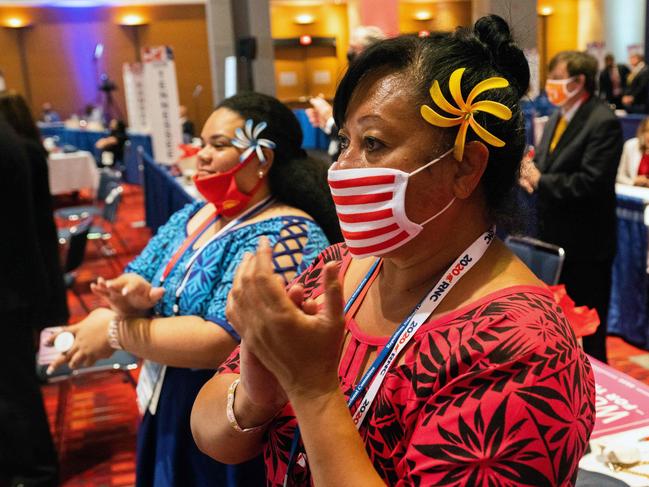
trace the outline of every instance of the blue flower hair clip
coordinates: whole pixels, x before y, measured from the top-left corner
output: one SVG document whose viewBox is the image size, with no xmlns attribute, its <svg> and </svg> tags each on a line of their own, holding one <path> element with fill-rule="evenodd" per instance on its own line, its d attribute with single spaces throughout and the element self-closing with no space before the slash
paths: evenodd
<svg viewBox="0 0 649 487">
<path fill-rule="evenodd" d="M 262 163 L 266 163 L 266 159 L 262 150 L 263 147 L 275 150 L 276 144 L 271 140 L 258 137 L 267 126 L 265 121 L 260 122 L 256 127 L 252 119 L 248 119 L 245 123 L 245 131 L 240 128 L 235 129 L 235 137 L 231 141 L 232 145 L 240 149 L 245 149 L 240 158 L 240 162 L 244 162 L 250 155 L 254 151 L 256 151 L 257 156 Z"/>
</svg>

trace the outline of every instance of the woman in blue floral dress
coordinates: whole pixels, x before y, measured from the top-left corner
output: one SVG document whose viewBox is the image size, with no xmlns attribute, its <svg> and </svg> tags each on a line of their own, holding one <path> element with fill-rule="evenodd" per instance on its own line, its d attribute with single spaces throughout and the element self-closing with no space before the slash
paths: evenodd
<svg viewBox="0 0 649 487">
<path fill-rule="evenodd" d="M 248 464 L 246 468 L 226 467 L 198 451 L 191 434 L 189 421 L 192 404 L 199 390 L 240 341 L 225 315 L 226 301 L 237 266 L 256 248 L 260 237 L 266 237 L 273 247 L 273 263 L 277 275 L 286 283 L 302 272 L 329 242 L 339 240 L 340 232 L 326 182 L 326 167 L 307 157 L 301 147 L 302 135 L 299 124 L 291 111 L 274 98 L 256 93 L 246 93 L 224 100 L 206 122 L 202 135 L 204 146 L 198 154 L 196 187 L 206 200 L 188 205 L 176 213 L 159 230 L 139 256 L 128 265 L 123 275 L 109 281 L 99 279 L 92 289 L 107 301 L 109 308 L 94 309 L 81 323 L 66 328 L 76 336 L 72 348 L 58 359 L 53 367 L 67 361 L 72 368 L 89 365 L 121 348 L 145 359 L 138 386 L 138 404 L 144 415 L 138 436 L 137 484 L 145 486 L 249 485 L 263 468 Z"/>
</svg>

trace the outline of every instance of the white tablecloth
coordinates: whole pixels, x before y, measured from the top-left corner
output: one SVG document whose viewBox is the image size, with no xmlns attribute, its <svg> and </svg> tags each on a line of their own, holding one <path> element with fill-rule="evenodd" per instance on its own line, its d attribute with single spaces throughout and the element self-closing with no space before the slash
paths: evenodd
<svg viewBox="0 0 649 487">
<path fill-rule="evenodd" d="M 79 151 L 72 153 L 58 153 L 50 154 L 48 159 L 49 173 L 50 191 L 53 195 L 85 189 L 92 189 L 93 193 L 96 192 L 99 182 L 99 173 L 93 156 L 90 152 L 84 151 Z"/>
</svg>

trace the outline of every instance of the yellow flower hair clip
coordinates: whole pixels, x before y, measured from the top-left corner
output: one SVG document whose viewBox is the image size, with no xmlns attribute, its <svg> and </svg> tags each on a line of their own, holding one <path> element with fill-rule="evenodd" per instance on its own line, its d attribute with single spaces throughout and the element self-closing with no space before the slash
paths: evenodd
<svg viewBox="0 0 649 487">
<path fill-rule="evenodd" d="M 493 146 L 503 147 L 505 142 L 496 137 L 475 121 L 474 114 L 479 111 L 491 114 L 503 120 L 509 120 L 512 116 L 511 110 L 501 103 L 488 100 L 473 101 L 476 97 L 487 90 L 509 86 L 509 82 L 501 77 L 492 77 L 478 83 L 470 92 L 468 98 L 464 101 L 461 90 L 461 81 L 465 68 L 458 68 L 451 75 L 449 81 L 450 92 L 455 102 L 457 107 L 448 102 L 441 92 L 439 83 L 436 79 L 430 89 L 430 95 L 437 106 L 446 112 L 457 116 L 451 118 L 440 115 L 427 105 L 422 105 L 420 111 L 421 115 L 428 123 L 440 127 L 449 127 L 460 125 L 455 141 L 454 156 L 458 162 L 462 160 L 467 132 L 469 125 L 482 140 Z"/>
</svg>

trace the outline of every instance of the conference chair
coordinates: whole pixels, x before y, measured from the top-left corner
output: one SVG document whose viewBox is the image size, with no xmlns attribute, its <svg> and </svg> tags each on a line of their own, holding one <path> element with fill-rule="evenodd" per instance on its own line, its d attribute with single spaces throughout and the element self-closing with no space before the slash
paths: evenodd
<svg viewBox="0 0 649 487">
<path fill-rule="evenodd" d="M 66 229 L 61 229 L 58 231 L 59 245 L 67 246 L 67 250 L 63 266 L 64 273 L 63 276 L 65 288 L 71 290 L 83 308 L 86 312 L 90 311 L 79 292 L 75 289 L 76 279 L 76 270 L 80 267 L 84 260 L 88 234 L 91 228 L 92 218 L 86 218 L 74 226 Z"/>
<path fill-rule="evenodd" d="M 117 218 L 118 210 L 121 202 L 123 191 L 123 186 L 111 182 L 100 217 L 91 228 L 87 238 L 96 243 L 101 254 L 108 259 L 111 264 L 117 271 L 121 273 L 123 266 L 117 256 L 117 252 L 110 242 L 113 236 L 116 237 L 124 251 L 128 253 L 128 246 L 117 230 L 115 223 Z"/>
<path fill-rule="evenodd" d="M 54 212 L 55 217 L 73 222 L 92 216 L 100 216 L 107 196 L 112 186 L 119 184 L 122 178 L 122 173 L 108 168 L 104 168 L 99 171 L 100 174 L 97 192 L 95 198 L 95 202 L 91 205 L 86 205 L 67 207 L 59 209 Z"/>
<path fill-rule="evenodd" d="M 565 253 L 563 248 L 530 237 L 520 236 L 508 236 L 505 240 L 505 244 L 533 271 L 536 276 L 548 285 L 554 285 L 558 284 L 565 257 Z"/>
</svg>

